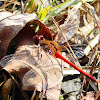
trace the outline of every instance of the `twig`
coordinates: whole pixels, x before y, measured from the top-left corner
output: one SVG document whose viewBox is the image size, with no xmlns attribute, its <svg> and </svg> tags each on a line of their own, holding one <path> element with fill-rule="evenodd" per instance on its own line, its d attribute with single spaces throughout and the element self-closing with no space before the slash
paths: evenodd
<svg viewBox="0 0 100 100">
<path fill-rule="evenodd" d="M 8 3 L 3 5 L 3 6 L 0 7 L 0 9 L 2 9 L 10 5 L 17 0 L 12 0 L 12 1 Z"/>
<path fill-rule="evenodd" d="M 31 100 L 34 100 L 36 93 L 36 89 L 35 89 L 32 95 Z"/>
</svg>

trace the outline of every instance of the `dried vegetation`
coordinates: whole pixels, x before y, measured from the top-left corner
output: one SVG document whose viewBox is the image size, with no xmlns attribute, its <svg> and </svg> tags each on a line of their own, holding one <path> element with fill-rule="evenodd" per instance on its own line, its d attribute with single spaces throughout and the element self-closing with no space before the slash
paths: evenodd
<svg viewBox="0 0 100 100">
<path fill-rule="evenodd" d="M 0 98 L 3 100 L 19 100 L 17 99 L 26 100 L 37 100 L 41 99 L 54 100 L 65 100 L 70 93 L 65 93 L 61 92 L 61 85 L 63 77 L 70 75 L 80 74 L 76 70 L 72 68 L 67 64 L 59 59 L 55 57 L 55 52 L 57 51 L 61 53 L 65 58 L 72 62 L 77 66 L 87 72 L 91 75 L 95 75 L 96 79 L 100 82 L 100 73 L 99 69 L 100 65 L 100 1 L 98 0 L 94 1 L 90 0 L 91 1 L 81 0 L 42 0 L 25 0 L 27 1 L 21 0 L 2 0 L 0 3 L 1 4 L 0 11 L 0 57 L 1 61 L 0 62 L 0 83 L 1 81 L 0 88 Z M 80 100 L 99 100 L 100 96 L 100 83 L 96 83 L 86 77 L 82 75 L 79 75 L 81 80 L 81 89 L 78 89 L 79 93 L 76 97 Z"/>
</svg>

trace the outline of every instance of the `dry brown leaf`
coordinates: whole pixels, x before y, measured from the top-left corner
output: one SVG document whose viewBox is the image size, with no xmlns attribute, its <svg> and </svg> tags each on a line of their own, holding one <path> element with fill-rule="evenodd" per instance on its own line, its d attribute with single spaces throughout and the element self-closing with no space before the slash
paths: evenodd
<svg viewBox="0 0 100 100">
<path fill-rule="evenodd" d="M 18 33 L 26 24 L 26 23 L 32 19 L 35 19 L 36 18 L 36 14 L 32 14 L 28 15 L 29 14 L 25 15 L 21 14 L 14 15 L 10 13 L 8 15 L 8 12 L 0 12 L 0 16 L 4 16 L 3 19 L 0 20 L 0 60 L 5 54 L 6 56 L 6 54 L 9 44 L 11 41 Z"/>
<path fill-rule="evenodd" d="M 8 72 L 12 74 L 16 74 L 20 79 L 22 83 L 22 89 L 25 90 L 34 90 L 36 87 L 36 90 L 41 92 L 43 89 L 43 91 L 47 89 L 49 93 L 49 88 L 51 92 L 51 87 L 52 89 L 56 86 L 61 83 L 63 77 L 62 76 L 62 72 L 61 67 L 58 63 L 55 58 L 50 55 L 47 55 L 42 49 L 40 54 L 40 52 L 39 51 L 40 47 L 36 46 L 31 45 L 33 46 L 20 46 L 17 50 L 13 57 L 8 61 L 6 65 L 3 69 L 4 69 Z M 59 98 L 60 90 L 59 91 L 57 97 L 58 98 Z"/>
<path fill-rule="evenodd" d="M 46 94 L 47 100 L 59 100 L 59 96 L 58 96 L 60 93 L 61 83 L 59 83 L 59 84 L 52 88 L 46 91 Z"/>
<path fill-rule="evenodd" d="M 92 92 L 90 92 L 80 100 L 96 100 L 94 97 L 94 93 Z"/>
<path fill-rule="evenodd" d="M 2 100 L 6 100 L 8 96 L 14 85 L 14 81 L 10 78 L 4 83 L 1 93 Z"/>
</svg>

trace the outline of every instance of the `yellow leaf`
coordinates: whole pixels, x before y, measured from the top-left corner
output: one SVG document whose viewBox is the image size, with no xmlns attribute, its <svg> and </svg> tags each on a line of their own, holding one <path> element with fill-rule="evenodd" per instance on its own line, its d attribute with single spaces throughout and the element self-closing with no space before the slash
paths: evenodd
<svg viewBox="0 0 100 100">
<path fill-rule="evenodd" d="M 38 13 L 39 15 L 39 19 L 42 20 L 43 20 L 47 13 L 51 8 L 51 6 L 44 8 Z"/>
</svg>

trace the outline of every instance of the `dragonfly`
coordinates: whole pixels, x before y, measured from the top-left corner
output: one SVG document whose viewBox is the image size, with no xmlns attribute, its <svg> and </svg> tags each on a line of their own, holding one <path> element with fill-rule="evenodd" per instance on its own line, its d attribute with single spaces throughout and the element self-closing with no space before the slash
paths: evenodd
<svg viewBox="0 0 100 100">
<path fill-rule="evenodd" d="M 61 47 L 57 44 L 61 44 L 62 43 L 63 44 L 68 40 L 62 35 L 61 34 L 62 30 L 60 33 L 60 35 L 59 33 L 56 37 L 55 35 L 53 36 L 52 36 L 48 33 L 50 33 L 49 30 L 47 35 L 46 32 L 42 32 L 46 34 L 42 34 L 44 36 L 45 35 L 46 39 L 49 39 L 47 40 L 42 41 L 41 45 L 45 45 L 45 47 L 43 47 L 43 50 L 47 52 L 51 55 L 56 58 L 58 58 L 64 61 L 69 64 L 69 65 L 77 70 L 81 73 L 89 78 L 97 83 L 99 83 L 99 81 L 97 80 L 89 74 L 85 72 L 80 68 L 76 66 L 76 65 L 69 61 L 60 54 L 61 50 Z M 36 37 L 33 39 L 37 39 L 40 40 L 41 35 L 40 33 L 37 37 L 37 34 Z M 35 22 L 38 22 L 38 25 L 42 25 L 42 23 L 38 21 Z M 54 41 L 51 40 L 56 40 L 54 39 L 58 39 L 58 41 L 59 43 L 58 43 Z M 51 37 L 47 38 L 46 36 L 46 35 Z M 76 26 L 72 28 L 73 30 Z M 73 24 L 74 19 L 72 22 Z M 73 26 L 72 24 L 71 28 Z M 67 32 L 69 30 L 68 28 Z M 33 22 L 34 24 L 34 21 Z M 72 33 L 72 30 L 71 31 Z"/>
<path fill-rule="evenodd" d="M 61 55 L 62 50 L 62 46 L 67 40 L 65 36 L 61 34 L 64 31 L 60 30 L 57 34 L 52 35 L 50 31 L 42 22 L 37 19 L 34 20 L 32 20 L 27 23 L 32 29 L 34 31 L 35 29 L 36 33 L 33 37 L 34 42 L 32 45 L 24 46 L 24 45 L 22 46 L 23 50 L 16 51 L 14 54 L 11 54 L 6 56 L 1 59 L 0 63 L 3 68 L 3 69 L 7 69 L 9 73 L 12 73 L 12 71 L 16 74 L 17 74 L 20 79 L 21 81 L 22 79 L 22 86 L 23 90 L 31 90 L 35 89 L 33 88 L 34 86 L 37 90 L 38 91 L 42 91 L 44 96 L 45 91 L 52 88 L 57 85 L 61 82 L 63 78 L 62 73 L 62 67 L 57 66 L 59 65 L 58 60 L 56 60 L 56 58 L 61 59 L 72 67 L 79 71 L 81 73 L 97 83 L 99 83 L 99 81 L 97 80 L 89 74 L 85 72 L 80 68 L 71 62 Z M 71 23 L 70 22 L 71 27 L 69 27 L 69 25 L 64 24 L 65 26 L 63 27 L 62 25 L 62 29 L 67 31 L 70 34 L 74 29 L 76 26 L 72 24 L 74 23 L 74 21 L 73 19 Z M 70 29 L 71 31 L 69 31 Z M 20 49 L 19 47 L 18 49 Z M 42 83 L 41 81 L 42 79 Z M 12 70 L 9 70 L 10 69 Z"/>
<path fill-rule="evenodd" d="M 28 23 L 30 27 L 34 30 L 36 30 L 36 33 L 33 38 L 34 42 L 36 45 L 40 44 L 43 50 L 54 57 L 54 58 L 58 58 L 69 64 L 71 66 L 77 70 L 81 73 L 89 78 L 94 81 L 98 83 L 100 82 L 97 80 L 89 74 L 85 72 L 80 68 L 76 66 L 76 65 L 69 61 L 61 55 L 62 47 L 60 45 L 65 43 L 67 41 L 66 37 L 62 34 L 63 32 L 61 29 L 57 34 L 51 35 L 51 33 L 49 29 L 40 21 L 37 19 L 34 20 L 28 22 Z M 67 23 L 63 24 L 66 26 L 62 26 L 62 29 L 65 30 L 70 33 L 74 30 L 76 26 L 73 24 L 75 23 L 73 19 L 71 22 L 72 23 L 67 24 L 69 23 L 65 24 Z M 9 59 L 12 59 L 13 57 L 13 55 L 9 55 L 11 56 L 4 57 L 1 61 L 1 65 L 5 66 L 2 64 L 6 61 L 7 61 L 6 59 L 8 59 L 9 62 Z M 23 57 L 21 56 L 24 55 L 29 55 L 27 54 L 22 54 L 16 55 L 15 53 L 14 59 L 17 59 Z M 73 26 L 69 27 L 69 24 Z M 39 60 L 41 58 L 40 56 Z M 40 29 L 37 29 L 38 28 Z M 70 30 L 72 31 L 69 31 Z M 17 58 L 16 57 L 17 55 Z"/>
</svg>

